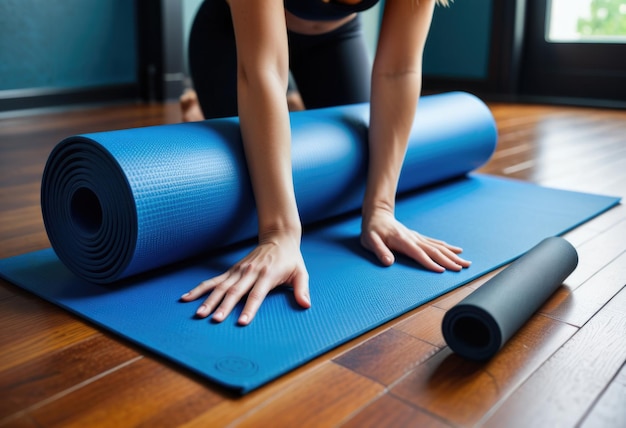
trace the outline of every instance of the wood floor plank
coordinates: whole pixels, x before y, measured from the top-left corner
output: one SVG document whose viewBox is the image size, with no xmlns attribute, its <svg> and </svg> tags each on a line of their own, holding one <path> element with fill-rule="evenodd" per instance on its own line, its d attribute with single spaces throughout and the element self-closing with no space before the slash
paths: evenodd
<svg viewBox="0 0 626 428">
<path fill-rule="evenodd" d="M 0 202 L 2 200 L 3 210 L 23 209 L 24 208 L 33 209 L 34 206 L 38 212 L 40 199 L 39 195 L 40 185 L 39 181 L 30 181 L 23 184 L 11 184 L 10 186 L 0 187 Z M 1 182 L 6 183 L 3 179 Z M 2 219 L 3 222 L 6 219 Z"/>
<path fill-rule="evenodd" d="M 575 426 L 584 416 L 624 364 L 626 358 L 626 287 L 615 297 L 552 356 L 485 421 L 485 427 Z"/>
<path fill-rule="evenodd" d="M 512 159 L 515 164 L 532 161 L 533 181 L 543 181 L 590 170 L 586 166 L 611 164 L 617 159 L 621 159 L 626 149 L 623 145 L 622 133 L 626 132 L 626 127 L 621 124 L 609 124 L 607 128 L 614 133 L 608 134 L 599 140 L 590 140 L 586 138 L 602 130 L 592 129 L 582 135 L 558 129 L 541 138 L 534 138 L 532 143 L 508 147 L 491 159 L 490 166 L 497 168 L 506 174 L 515 175 L 516 170 L 513 170 Z M 539 151 L 541 155 L 537 157 Z"/>
<path fill-rule="evenodd" d="M 414 316 L 396 325 L 394 329 L 401 331 L 425 342 L 431 344 L 437 348 L 442 348 L 446 346 L 443 336 L 441 328 L 442 321 L 445 314 L 446 310 L 440 308 L 435 306 L 430 305 Z M 467 288 L 467 293 L 463 293 L 458 297 L 466 297 L 472 289 Z"/>
<path fill-rule="evenodd" d="M 613 227 L 603 232 L 598 234 L 591 240 L 576 248 L 579 259 L 578 265 L 572 274 L 567 278 L 565 282 L 570 288 L 574 290 L 580 286 L 597 272 L 609 264 L 626 251 L 626 221 L 622 221 Z"/>
<path fill-rule="evenodd" d="M 9 284 L 4 281 L 0 281 L 0 301 L 11 297 L 15 296 L 16 292 L 18 291 L 16 287 Z"/>
<path fill-rule="evenodd" d="M 577 248 L 596 237 L 599 234 L 607 231 L 621 222 L 626 220 L 626 206 L 619 204 L 598 216 L 590 220 L 583 225 L 572 230 L 563 235 L 563 236 Z"/>
<path fill-rule="evenodd" d="M 281 400 L 286 391 L 290 391 L 294 384 L 298 383 L 302 377 L 312 376 L 316 376 L 319 369 L 323 366 L 330 363 L 325 357 L 321 357 L 312 362 L 289 373 L 271 382 L 259 389 L 252 391 L 244 396 L 238 396 L 234 394 L 224 394 L 220 403 L 213 407 L 201 411 L 196 414 L 193 419 L 181 425 L 188 428 L 195 427 L 200 428 L 214 426 L 218 427 L 231 425 L 234 420 L 250 412 L 259 407 L 263 406 L 268 402 L 276 400 Z"/>
<path fill-rule="evenodd" d="M 595 192 L 609 191 L 611 187 L 604 189 L 605 183 L 612 180 L 620 180 L 626 173 L 622 167 L 625 147 L 623 138 L 626 120 L 626 114 L 622 111 L 599 111 L 595 109 L 565 109 L 553 108 L 537 110 L 543 112 L 537 116 L 533 113 L 527 116 L 534 106 L 526 106 L 506 112 L 505 105 L 501 110 L 495 105 L 494 115 L 498 124 L 500 137 L 498 150 L 485 169 L 491 173 L 501 174 L 542 183 L 540 184 L 572 187 L 572 183 L 578 182 L 585 187 L 578 190 Z M 516 110 L 520 114 L 520 119 L 512 119 L 507 115 Z M 616 194 L 623 194 L 625 186 L 621 186 L 622 191 Z"/>
<path fill-rule="evenodd" d="M 473 281 L 468 284 L 458 288 L 451 293 L 445 294 L 429 303 L 430 305 L 441 309 L 448 310 L 458 303 L 478 288 L 502 271 L 507 266 L 503 266 L 488 273 Z"/>
<path fill-rule="evenodd" d="M 0 136 L 6 138 L 11 135 L 19 136 L 26 135 L 30 136 L 39 134 L 45 136 L 51 135 L 56 137 L 53 144 L 66 137 L 80 133 L 97 132 L 132 127 L 149 126 L 168 123 L 180 123 L 181 117 L 178 102 L 167 102 L 162 104 L 123 104 L 112 106 L 101 106 L 83 107 L 72 109 L 68 108 L 61 111 L 52 111 L 39 114 L 8 118 L 0 118 Z M 37 126 L 33 127 L 34 119 L 37 121 Z"/>
<path fill-rule="evenodd" d="M 41 249 L 49 246 L 49 242 L 44 230 L 42 217 L 39 210 L 36 211 L 29 207 L 21 209 L 4 211 L 6 215 L 0 221 L 0 237 L 2 237 L 2 242 L 7 245 L 0 249 L 0 257 L 3 258 L 25 253 L 34 249 Z"/>
<path fill-rule="evenodd" d="M 432 428 L 448 428 L 452 426 L 434 416 L 415 408 L 392 396 L 386 394 L 381 397 L 361 410 L 359 413 L 341 425 L 344 428 L 404 428 L 409 427 Z"/>
<path fill-rule="evenodd" d="M 21 236 L 12 237 L 2 241 L 7 244 L 6 250 L 0 250 L 0 257 L 10 257 L 51 247 L 50 244 L 46 236 L 40 231 L 30 233 L 26 233 Z"/>
<path fill-rule="evenodd" d="M 41 426 L 51 427 L 84 427 L 137 426 L 147 421 L 154 421 L 157 416 L 161 426 L 179 425 L 195 415 L 195 411 L 188 414 L 172 414 L 166 411 L 176 403 L 184 403 L 191 398 L 203 400 L 203 409 L 209 409 L 222 399 L 219 394 L 200 383 L 173 370 L 168 366 L 148 358 L 141 358 L 101 378 L 34 410 L 29 411 L 30 416 Z"/>
<path fill-rule="evenodd" d="M 600 161 L 596 161 L 592 166 L 586 168 L 581 165 L 577 170 L 565 175 L 541 178 L 536 181 L 540 184 L 546 186 L 591 193 L 603 194 L 615 196 L 626 197 L 626 186 L 623 185 L 626 177 L 626 171 L 623 166 L 624 160 L 623 153 L 613 152 L 613 156 L 609 158 L 605 158 Z"/>
<path fill-rule="evenodd" d="M 571 177 L 581 173 L 579 171 L 594 171 L 594 174 L 586 174 L 586 181 L 590 181 L 595 178 L 593 181 L 598 183 L 606 177 L 615 176 L 615 172 L 620 166 L 618 159 L 623 158 L 626 151 L 626 147 L 622 146 L 622 140 L 616 139 L 614 144 L 597 150 L 591 148 L 570 154 L 570 159 L 543 159 L 539 162 L 535 163 L 534 181 L 541 184 L 565 178 L 569 181 Z M 596 165 L 602 165 L 602 168 L 596 168 Z"/>
<path fill-rule="evenodd" d="M 25 363 L 33 359 L 75 344 L 99 334 L 97 330 L 70 316 L 65 312 L 38 298 L 26 298 L 20 295 L 16 295 L 0 301 L 0 325 L 11 327 L 0 330 L 0 371 L 4 371 Z"/>
<path fill-rule="evenodd" d="M 177 427 L 182 426 L 195 417 L 223 400 L 223 397 L 218 397 L 215 391 L 210 388 L 199 388 L 188 393 L 167 404 L 153 412 L 148 413 L 143 420 L 135 425 L 136 428 L 173 427 Z"/>
<path fill-rule="evenodd" d="M 464 360 L 451 352 L 449 348 L 444 349 L 418 367 L 390 390 L 391 394 L 429 413 L 435 415 L 453 425 L 470 426 L 479 421 L 491 408 L 514 392 L 519 385 L 526 379 L 551 355 L 565 343 L 577 330 L 573 327 L 540 315 L 532 318 L 494 358 L 485 363 L 480 363 Z"/>
<path fill-rule="evenodd" d="M 570 324 L 576 326 L 581 327 L 610 300 L 626 286 L 626 251 L 624 253 L 608 265 L 592 276 L 575 290 L 568 292 L 557 304 L 554 299 L 541 309 L 542 313 L 553 318 Z"/>
<path fill-rule="evenodd" d="M 457 289 L 445 294 L 434 300 L 429 303 L 429 305 L 440 309 L 447 310 L 451 308 L 473 292 L 476 289 L 474 285 L 468 283 L 468 285 L 460 287 Z"/>
<path fill-rule="evenodd" d="M 606 428 L 621 428 L 626 427 L 626 364 L 624 364 L 618 374 L 597 402 L 593 407 L 580 426 L 582 428 L 595 428 L 599 427 Z"/>
<path fill-rule="evenodd" d="M 422 362 L 429 359 L 439 348 L 396 329 L 389 329 L 337 358 L 333 361 L 363 376 L 376 381 L 383 385 L 388 386 L 395 382 Z"/>
<path fill-rule="evenodd" d="M 49 352 L 37 358 L 32 358 L 23 363 L 0 372 L 0 394 L 3 398 L 0 402 L 0 420 L 9 417 L 18 409 L 25 409 L 60 393 L 125 363 L 139 356 L 136 352 L 103 335 L 96 335 L 70 346 L 63 348 L 56 352 Z"/>
<path fill-rule="evenodd" d="M 32 359 L 77 343 L 98 334 L 96 331 L 78 322 L 73 322 L 56 329 L 47 329 L 39 334 L 30 336 L 21 340 L 15 341 L 7 348 L 2 350 L 2 356 L 0 360 L 0 370 L 6 370 L 14 366 L 22 364 Z"/>
<path fill-rule="evenodd" d="M 336 426 L 383 393 L 384 387 L 378 383 L 357 374 L 341 366 L 330 362 L 317 368 L 312 372 L 298 378 L 298 382 L 290 383 L 260 405 L 246 412 L 246 406 L 238 406 L 236 401 L 225 402 L 199 416 L 184 427 L 226 426 L 231 424 L 238 427 L 285 427 Z M 248 397 L 243 397 L 244 402 Z"/>
<path fill-rule="evenodd" d="M 8 419 L 4 421 L 0 421 L 0 427 L 15 428 L 42 428 L 35 423 L 29 415 L 21 414 L 13 418 Z"/>
</svg>

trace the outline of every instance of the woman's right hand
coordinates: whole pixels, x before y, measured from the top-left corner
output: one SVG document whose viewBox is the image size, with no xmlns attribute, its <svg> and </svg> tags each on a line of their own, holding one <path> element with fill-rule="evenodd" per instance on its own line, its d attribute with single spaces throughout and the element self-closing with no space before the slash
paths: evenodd
<svg viewBox="0 0 626 428">
<path fill-rule="evenodd" d="M 300 249 L 300 236 L 281 231 L 267 233 L 259 237 L 259 244 L 249 254 L 224 273 L 216 277 L 204 281 L 180 298 L 183 302 L 192 302 L 209 292 L 210 294 L 196 311 L 198 317 L 205 318 L 212 314 L 212 320 L 219 322 L 225 320 L 238 302 L 247 297 L 245 305 L 238 319 L 239 325 L 248 325 L 253 319 L 266 296 L 272 289 L 282 285 L 292 285 L 296 302 L 303 308 L 310 308 L 309 281 L 308 274 Z"/>
</svg>

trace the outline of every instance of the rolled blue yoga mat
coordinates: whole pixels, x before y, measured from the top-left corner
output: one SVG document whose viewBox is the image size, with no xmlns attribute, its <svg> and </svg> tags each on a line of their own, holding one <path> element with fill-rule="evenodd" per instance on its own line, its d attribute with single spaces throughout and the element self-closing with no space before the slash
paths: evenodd
<svg viewBox="0 0 626 428">
<path fill-rule="evenodd" d="M 293 113 L 291 119 L 293 138 L 293 170 L 297 201 L 305 227 L 301 249 L 309 272 L 312 308 L 300 309 L 288 288 L 278 288 L 268 295 L 251 325 L 242 328 L 235 323 L 244 303 L 238 304 L 229 318 L 220 323 L 193 317 L 199 303 L 181 303 L 179 297 L 203 280 L 222 273 L 254 247 L 256 224 L 253 200 L 242 151 L 237 118 L 106 132 L 72 137 L 60 143 L 51 154 L 42 179 L 42 209 L 52 248 L 0 260 L 1 277 L 212 381 L 245 394 L 341 344 L 519 257 L 545 237 L 559 235 L 619 203 L 619 198 L 565 191 L 469 172 L 487 162 L 496 144 L 495 122 L 486 105 L 470 94 L 454 93 L 421 98 L 401 177 L 395 216 L 408 227 L 461 246 L 472 267 L 458 272 L 434 273 L 399 255 L 394 266 L 384 267 L 359 245 L 360 223 L 359 210 L 366 174 L 368 105 L 356 105 Z"/>
<path fill-rule="evenodd" d="M 113 131 L 70 137 L 60 143 L 50 155 L 42 179 L 41 202 L 45 226 L 52 246 L 60 259 L 78 276 L 93 282 L 108 283 L 188 258 L 201 252 L 221 247 L 256 235 L 256 221 L 253 197 L 244 158 L 237 117 L 200 122 Z M 308 224 L 359 209 L 363 193 L 367 164 L 367 133 L 369 104 L 300 112 L 291 116 L 293 173 L 296 196 L 303 223 Z M 496 129 L 490 111 L 479 99 L 463 92 L 422 99 L 412 132 L 399 185 L 400 193 L 464 174 L 487 162 L 496 147 Z"/>
</svg>

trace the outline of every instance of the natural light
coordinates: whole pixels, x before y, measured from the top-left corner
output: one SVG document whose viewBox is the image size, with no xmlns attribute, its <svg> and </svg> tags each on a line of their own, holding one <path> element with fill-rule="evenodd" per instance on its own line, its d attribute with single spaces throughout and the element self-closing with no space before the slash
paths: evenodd
<svg viewBox="0 0 626 428">
<path fill-rule="evenodd" d="M 546 39 L 550 42 L 571 42 L 610 43 L 626 43 L 626 0 L 551 0 L 548 11 L 546 27 Z"/>
</svg>

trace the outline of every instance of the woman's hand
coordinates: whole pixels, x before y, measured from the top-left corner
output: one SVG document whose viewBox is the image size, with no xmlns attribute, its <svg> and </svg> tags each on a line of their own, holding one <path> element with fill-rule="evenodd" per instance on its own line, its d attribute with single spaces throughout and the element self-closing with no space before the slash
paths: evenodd
<svg viewBox="0 0 626 428">
<path fill-rule="evenodd" d="M 258 218 L 259 242 L 256 248 L 224 274 L 203 282 L 180 299 L 190 301 L 211 292 L 197 311 L 198 317 L 206 317 L 212 314 L 212 319 L 220 323 L 227 317 L 238 302 L 248 295 L 244 308 L 238 320 L 239 324 L 246 325 L 252 321 L 266 295 L 273 289 L 283 284 L 292 284 L 296 301 L 303 307 L 309 308 L 308 276 L 300 250 L 301 225 L 294 193 L 291 154 L 290 118 L 285 96 L 288 86 L 289 65 L 287 32 L 283 0 L 228 0 L 237 46 L 237 97 L 240 126 L 247 166 L 250 176 Z"/>
<path fill-rule="evenodd" d="M 408 228 L 397 220 L 392 212 L 379 208 L 370 213 L 364 214 L 362 223 L 361 244 L 367 249 L 373 252 L 384 265 L 388 266 L 394 263 L 394 251 L 399 252 L 413 259 L 427 269 L 436 272 L 441 272 L 447 270 L 459 271 L 463 268 L 469 267 L 471 263 L 458 256 L 462 249 L 442 241 L 424 236 L 415 231 Z"/>
<path fill-rule="evenodd" d="M 300 241 L 299 237 L 295 238 L 290 234 L 283 232 L 274 232 L 260 237 L 258 246 L 244 258 L 226 272 L 214 278 L 204 281 L 192 290 L 181 297 L 181 301 L 190 302 L 209 292 L 210 294 L 198 309 L 196 315 L 203 318 L 213 314 L 212 319 L 218 322 L 224 321 L 238 302 L 248 295 L 244 308 L 238 320 L 239 325 L 246 325 L 251 322 L 266 296 L 272 289 L 285 284 L 292 285 L 297 303 L 304 308 L 310 308 L 308 274 L 299 247 Z"/>
<path fill-rule="evenodd" d="M 368 179 L 363 204 L 363 216 L 361 238 L 362 245 L 373 252 L 385 266 L 390 266 L 394 261 L 394 252 L 402 253 L 418 262 L 427 269 L 440 273 L 447 269 L 457 271 L 469 266 L 469 262 L 457 256 L 462 250 L 445 242 L 423 236 L 400 223 L 395 217 L 394 210 L 398 182 L 409 138 L 414 121 L 422 83 L 422 57 L 433 14 L 435 0 L 408 1 L 404 0 L 386 0 L 372 72 L 372 89 L 370 106 Z"/>
</svg>

